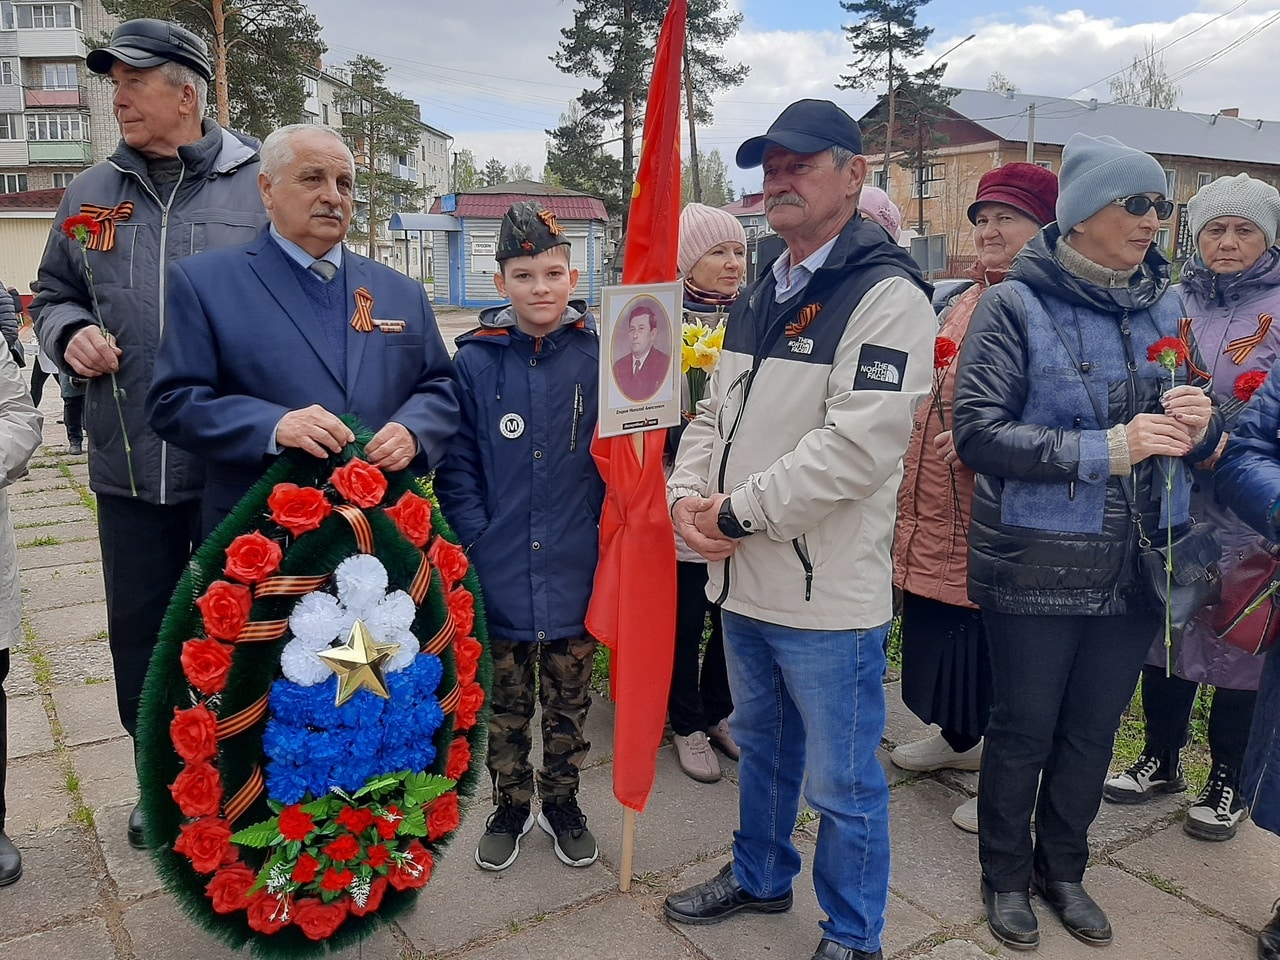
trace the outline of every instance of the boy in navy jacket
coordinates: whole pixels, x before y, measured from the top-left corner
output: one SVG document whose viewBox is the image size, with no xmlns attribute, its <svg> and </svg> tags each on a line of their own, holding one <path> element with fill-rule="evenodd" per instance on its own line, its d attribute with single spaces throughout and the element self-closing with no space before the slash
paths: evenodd
<svg viewBox="0 0 1280 960">
<path fill-rule="evenodd" d="M 585 867 L 597 860 L 598 848 L 576 800 L 580 769 L 589 748 L 584 733 L 596 641 L 583 626 L 597 561 L 599 517 L 605 489 L 589 450 L 597 419 L 598 341 L 593 320 L 582 301 L 569 301 L 579 274 L 570 267 L 570 243 L 553 215 L 534 200 L 513 205 L 502 219 L 494 285 L 511 303 L 481 313 L 480 327 L 459 337 L 455 364 L 462 423 L 434 479 L 443 510 L 467 549 L 482 584 L 494 666 L 487 764 L 494 781 L 495 810 L 474 856 L 480 868 L 498 871 L 515 862 L 522 837 L 537 823 L 554 838 L 556 855 L 569 866 Z M 533 813 L 534 771 L 530 758 L 532 717 L 536 699 L 542 702 L 543 763 L 536 775 L 541 811 Z"/>
</svg>

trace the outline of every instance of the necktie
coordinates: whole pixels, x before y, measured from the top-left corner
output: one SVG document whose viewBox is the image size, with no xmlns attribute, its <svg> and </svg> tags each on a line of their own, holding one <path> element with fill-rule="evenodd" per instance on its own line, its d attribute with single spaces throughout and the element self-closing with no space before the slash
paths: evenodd
<svg viewBox="0 0 1280 960">
<path fill-rule="evenodd" d="M 338 267 L 330 261 L 324 260 L 315 260 L 308 268 L 322 279 L 326 283 L 333 279 L 338 271 Z"/>
<path fill-rule="evenodd" d="M 633 360 L 633 375 L 638 375 L 639 371 L 641 367 L 641 360 Z"/>
</svg>

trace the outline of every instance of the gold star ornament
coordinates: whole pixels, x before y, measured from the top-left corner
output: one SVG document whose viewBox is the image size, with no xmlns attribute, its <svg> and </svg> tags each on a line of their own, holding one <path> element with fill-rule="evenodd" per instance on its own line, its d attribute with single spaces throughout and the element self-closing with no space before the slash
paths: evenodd
<svg viewBox="0 0 1280 960">
<path fill-rule="evenodd" d="M 337 675 L 339 680 L 335 706 L 341 706 L 361 688 L 366 688 L 379 696 L 390 699 L 383 670 L 386 664 L 399 650 L 399 644 L 376 644 L 364 621 L 357 619 L 354 623 L 345 645 L 318 654 L 319 658 Z"/>
</svg>

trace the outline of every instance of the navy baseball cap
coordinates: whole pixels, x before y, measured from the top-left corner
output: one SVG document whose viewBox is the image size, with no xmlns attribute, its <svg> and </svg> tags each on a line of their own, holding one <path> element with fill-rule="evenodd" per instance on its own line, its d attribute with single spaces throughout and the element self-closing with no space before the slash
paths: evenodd
<svg viewBox="0 0 1280 960">
<path fill-rule="evenodd" d="M 859 129 L 855 121 L 832 101 L 805 99 L 789 105 L 774 122 L 765 135 L 749 139 L 740 146 L 736 155 L 737 167 L 746 169 L 762 165 L 764 154 L 772 144 L 799 154 L 813 154 L 837 145 L 858 154 L 862 154 L 862 143 Z"/>
<path fill-rule="evenodd" d="M 108 47 L 92 50 L 86 57 L 86 64 L 91 71 L 100 74 L 108 74 L 116 60 L 138 68 L 156 67 L 168 62 L 177 62 L 192 69 L 207 81 L 212 81 L 213 73 L 206 44 L 201 38 L 189 30 L 174 23 L 150 18 L 140 18 L 123 23 L 113 31 Z"/>
</svg>

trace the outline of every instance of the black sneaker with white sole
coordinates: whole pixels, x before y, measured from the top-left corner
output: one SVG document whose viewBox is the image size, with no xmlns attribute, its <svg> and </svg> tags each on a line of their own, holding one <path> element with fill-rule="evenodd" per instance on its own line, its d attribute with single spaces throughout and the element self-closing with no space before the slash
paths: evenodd
<svg viewBox="0 0 1280 960">
<path fill-rule="evenodd" d="M 1239 824 L 1247 815 L 1247 810 L 1240 799 L 1237 771 L 1220 764 L 1214 766 L 1205 787 L 1188 810 L 1183 830 L 1194 838 L 1212 841 L 1224 841 L 1230 839 L 1236 834 Z"/>
<path fill-rule="evenodd" d="M 1109 802 L 1121 804 L 1135 804 L 1147 802 L 1160 794 L 1183 792 L 1187 786 L 1179 758 L 1163 758 L 1143 753 L 1125 770 L 1109 778 L 1104 784 L 1103 797 Z"/>
<path fill-rule="evenodd" d="M 478 866 L 488 871 L 501 871 L 510 866 L 519 855 L 520 841 L 532 828 L 536 821 L 529 803 L 518 805 L 512 803 L 509 798 L 503 797 L 500 801 L 498 808 L 487 820 L 485 833 L 480 840 L 475 853 L 475 860 Z"/>
<path fill-rule="evenodd" d="M 599 854 L 595 839 L 588 827 L 586 818 L 579 807 L 574 795 L 562 798 L 544 797 L 537 821 L 544 831 L 553 837 L 556 855 L 564 864 L 575 867 L 585 867 L 595 862 Z"/>
</svg>

